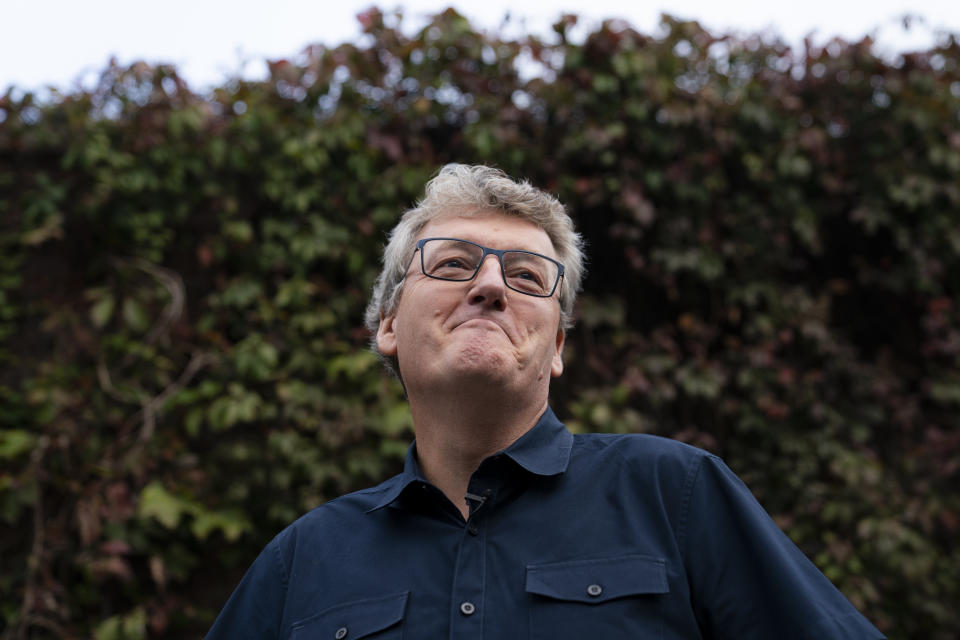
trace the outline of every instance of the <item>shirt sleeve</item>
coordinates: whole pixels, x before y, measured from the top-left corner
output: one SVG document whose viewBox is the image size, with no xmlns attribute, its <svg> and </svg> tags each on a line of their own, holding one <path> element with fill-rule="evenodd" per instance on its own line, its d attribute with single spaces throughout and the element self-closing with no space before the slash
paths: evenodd
<svg viewBox="0 0 960 640">
<path fill-rule="evenodd" d="M 700 459 L 699 466 L 690 473 L 680 543 L 684 555 L 694 609 L 705 637 L 713 640 L 728 639 L 746 640 L 775 638 L 783 640 L 883 639 L 883 635 L 868 622 L 774 523 L 741 480 L 717 457 L 708 454 Z"/>
<path fill-rule="evenodd" d="M 278 539 L 274 539 L 261 553 L 251 566 L 223 608 L 206 636 L 206 640 L 265 640 L 279 638 L 282 615 L 287 589 L 288 575 L 281 556 Z"/>
</svg>

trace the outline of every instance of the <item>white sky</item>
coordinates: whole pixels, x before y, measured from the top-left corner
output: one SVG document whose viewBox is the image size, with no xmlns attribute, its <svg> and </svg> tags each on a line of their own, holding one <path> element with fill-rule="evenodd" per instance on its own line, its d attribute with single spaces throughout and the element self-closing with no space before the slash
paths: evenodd
<svg viewBox="0 0 960 640">
<path fill-rule="evenodd" d="M 360 30 L 355 15 L 373 4 L 367 0 L 129 0 L 0 0 L 0 94 L 11 85 L 23 90 L 41 91 L 50 86 L 65 90 L 94 79 L 113 55 L 123 64 L 139 61 L 173 63 L 195 91 L 214 86 L 239 72 L 248 79 L 265 76 L 264 60 L 296 56 L 308 44 L 334 45 L 359 38 Z M 447 0 L 387 0 L 378 4 L 385 12 L 404 6 L 403 30 L 411 32 L 424 25 L 426 17 L 451 5 L 468 17 L 476 28 L 494 31 L 511 11 L 509 35 L 525 30 L 546 36 L 562 12 L 581 15 L 581 24 L 592 29 L 604 18 L 621 17 L 643 33 L 654 33 L 661 12 L 698 21 L 710 30 L 741 33 L 772 32 L 798 46 L 805 35 L 813 34 L 815 43 L 824 43 L 835 35 L 854 40 L 871 33 L 877 41 L 877 52 L 892 57 L 898 52 L 928 48 L 945 32 L 960 34 L 960 0 L 872 0 L 868 3 L 851 0 L 794 0 L 790 2 L 761 2 L 757 0 L 630 0 L 593 0 L 579 5 L 568 0 Z M 908 31 L 903 29 L 901 17 L 908 14 L 916 17 Z"/>
</svg>

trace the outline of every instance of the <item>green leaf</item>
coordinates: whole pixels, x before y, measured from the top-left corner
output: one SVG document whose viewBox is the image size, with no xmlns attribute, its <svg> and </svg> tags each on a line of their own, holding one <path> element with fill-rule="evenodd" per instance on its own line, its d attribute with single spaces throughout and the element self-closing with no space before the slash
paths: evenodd
<svg viewBox="0 0 960 640">
<path fill-rule="evenodd" d="M 178 525 L 183 514 L 190 509 L 185 502 L 168 492 L 159 481 L 154 481 L 145 487 L 141 493 L 138 513 L 141 519 L 154 518 L 167 528 L 172 529 Z"/>
<path fill-rule="evenodd" d="M 279 359 L 279 353 L 276 347 L 267 341 L 260 334 L 252 334 L 236 345 L 233 355 L 237 369 L 241 374 L 257 380 L 266 380 L 273 375 Z"/>
<path fill-rule="evenodd" d="M 223 235 L 241 243 L 249 243 L 253 238 L 253 230 L 250 224 L 246 221 L 240 220 L 225 222 L 223 226 Z"/>
<path fill-rule="evenodd" d="M 38 246 L 51 239 L 59 239 L 63 238 L 63 215 L 59 213 L 55 213 L 47 218 L 42 226 L 31 230 L 27 232 L 23 235 L 22 242 L 27 245 L 32 246 Z"/>
<path fill-rule="evenodd" d="M 97 328 L 103 328 L 111 320 L 115 306 L 115 298 L 111 295 L 106 295 L 98 300 L 92 307 L 90 311 L 90 319 Z"/>
<path fill-rule="evenodd" d="M 406 402 L 401 402 L 395 404 L 386 411 L 381 422 L 382 426 L 382 432 L 387 435 L 394 436 L 401 434 L 407 431 L 412 431 L 413 424 L 409 406 Z"/>
<path fill-rule="evenodd" d="M 942 404 L 949 404 L 960 405 L 960 376 L 953 376 L 943 380 L 939 380 L 930 384 L 930 396 L 936 401 Z"/>
<path fill-rule="evenodd" d="M 143 305 L 137 300 L 133 298 L 126 298 L 123 303 L 122 312 L 124 320 L 129 328 L 137 332 L 143 332 L 149 327 L 150 319 Z"/>
<path fill-rule="evenodd" d="M 24 430 L 13 429 L 0 431 L 0 458 L 15 458 L 29 451 L 33 448 L 36 439 L 35 435 Z"/>
<path fill-rule="evenodd" d="M 199 513 L 191 525 L 191 531 L 201 540 L 206 539 L 211 532 L 218 529 L 222 531 L 225 539 L 231 542 L 235 541 L 244 533 L 252 528 L 250 520 L 239 510 L 225 510 L 221 511 Z"/>
<path fill-rule="evenodd" d="M 94 640 L 141 640 L 147 637 L 146 613 L 143 608 L 139 607 L 126 614 L 113 616 L 100 623 L 94 630 Z"/>
</svg>

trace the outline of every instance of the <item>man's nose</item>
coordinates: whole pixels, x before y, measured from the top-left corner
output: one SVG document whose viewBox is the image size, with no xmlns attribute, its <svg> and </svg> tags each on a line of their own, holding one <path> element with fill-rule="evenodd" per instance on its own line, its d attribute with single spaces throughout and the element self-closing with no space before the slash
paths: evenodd
<svg viewBox="0 0 960 640">
<path fill-rule="evenodd" d="M 471 303 L 492 305 L 496 309 L 500 310 L 504 309 L 506 289 L 499 260 L 496 255 L 487 255 L 482 263 L 476 276 L 471 282 L 469 297 Z"/>
</svg>

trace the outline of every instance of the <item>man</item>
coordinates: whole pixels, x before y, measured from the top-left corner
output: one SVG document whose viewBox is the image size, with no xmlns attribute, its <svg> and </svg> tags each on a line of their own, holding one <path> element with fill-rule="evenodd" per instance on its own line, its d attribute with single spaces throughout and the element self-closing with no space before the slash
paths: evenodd
<svg viewBox="0 0 960 640">
<path fill-rule="evenodd" d="M 571 435 L 548 408 L 549 381 L 563 371 L 562 350 L 582 272 L 581 241 L 562 205 L 549 195 L 485 166 L 448 165 L 427 185 L 425 200 L 405 214 L 392 233 L 366 317 L 378 351 L 406 387 L 416 435 L 403 473 L 374 488 L 341 497 L 310 512 L 278 535 L 257 559 L 221 613 L 207 638 L 545 639 L 583 638 L 730 639 L 813 639 L 882 638 L 772 522 L 747 489 L 719 459 L 703 451 L 662 438 L 639 435 Z"/>
</svg>

